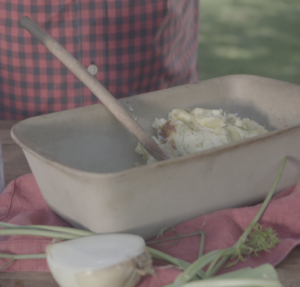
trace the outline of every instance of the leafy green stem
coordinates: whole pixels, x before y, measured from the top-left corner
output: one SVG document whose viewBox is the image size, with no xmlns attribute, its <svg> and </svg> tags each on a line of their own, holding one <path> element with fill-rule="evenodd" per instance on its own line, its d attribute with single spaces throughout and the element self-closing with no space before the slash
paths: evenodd
<svg viewBox="0 0 300 287">
<path fill-rule="evenodd" d="M 152 258 L 164 261 L 174 265 L 175 266 L 179 267 L 179 268 L 184 270 L 190 266 L 191 264 L 185 261 L 169 255 L 156 249 L 149 247 L 147 247 L 148 250 Z M 194 275 L 196 275 L 201 278 L 204 278 L 205 273 L 201 270 L 197 270 L 199 271 Z"/>
<path fill-rule="evenodd" d="M 95 235 L 96 233 L 84 230 L 76 229 L 77 228 L 64 227 L 56 226 L 36 225 L 30 225 L 22 226 L 8 223 L 0 222 L 0 227 L 2 227 L 6 229 L 17 229 L 42 230 L 53 231 L 57 232 L 61 232 L 65 234 L 71 234 L 79 236 L 77 237 Z"/>
<path fill-rule="evenodd" d="M 286 163 L 287 159 L 288 158 L 284 157 L 280 169 L 274 182 L 268 194 L 258 212 L 252 221 L 244 232 L 234 246 L 234 247 L 239 248 L 243 245 L 252 229 L 256 224 L 264 212 L 270 201 L 273 195 L 277 185 L 283 173 Z M 208 277 L 214 276 L 225 262 L 229 259 L 230 256 L 223 257 L 220 261 L 212 271 L 208 275 Z"/>
<path fill-rule="evenodd" d="M 46 254 L 45 253 L 35 254 L 23 254 L 19 255 L 11 254 L 6 254 L 0 253 L 0 258 L 8 258 L 16 260 L 21 259 L 41 259 L 46 258 Z"/>
<path fill-rule="evenodd" d="M 238 248 L 240 250 L 252 228 L 258 221 L 265 210 L 274 192 L 283 172 L 286 162 L 286 156 L 283 160 L 281 167 L 274 183 L 272 187 L 262 205 L 259 211 L 250 224 L 247 228 L 233 247 L 222 250 L 216 250 L 208 253 L 203 256 L 194 262 L 179 275 L 177 277 L 172 285 L 177 287 L 181 286 L 192 279 L 194 277 L 198 270 L 203 268 L 210 263 L 214 265 L 216 264 L 215 259 L 220 257 L 220 253 L 222 257 L 218 263 L 214 268 L 209 268 L 209 272 L 205 274 L 206 278 L 213 276 L 221 267 L 232 255 L 236 254 Z"/>
<path fill-rule="evenodd" d="M 199 235 L 199 232 L 195 233 L 193 233 L 184 235 L 180 235 L 171 237 L 158 240 L 150 241 L 147 242 L 147 244 L 155 244 L 166 241 L 173 240 L 178 240 L 182 238 L 194 236 Z"/>
<path fill-rule="evenodd" d="M 205 232 L 203 232 L 199 231 L 200 235 L 201 233 L 201 238 L 199 251 L 198 258 L 202 257 L 203 256 L 204 248 L 205 236 Z"/>
</svg>

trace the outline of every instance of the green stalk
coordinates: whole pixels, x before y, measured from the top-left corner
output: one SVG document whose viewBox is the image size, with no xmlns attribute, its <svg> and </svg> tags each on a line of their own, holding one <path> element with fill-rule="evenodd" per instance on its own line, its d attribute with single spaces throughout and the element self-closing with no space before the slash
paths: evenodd
<svg viewBox="0 0 300 287">
<path fill-rule="evenodd" d="M 23 226 L 0 222 L 0 227 L 3 227 L 7 229 L 36 229 L 52 231 L 56 231 L 64 233 L 67 233 L 80 236 L 85 236 L 96 235 L 96 233 L 84 230 L 67 227 L 54 226 L 34 225 L 29 225 Z"/>
<path fill-rule="evenodd" d="M 46 258 L 46 254 L 43 253 L 39 254 L 23 254 L 19 255 L 11 254 L 4 254 L 0 253 L 0 258 L 8 258 L 16 260 L 21 259 L 41 259 Z"/>
<path fill-rule="evenodd" d="M 43 230 L 54 231 L 56 231 L 64 233 L 70 233 L 68 234 L 78 235 L 78 237 L 95 235 L 98 234 L 90 231 L 78 229 L 66 227 L 52 226 L 34 225 L 29 225 L 26 227 L 39 229 Z"/>
<path fill-rule="evenodd" d="M 171 256 L 165 253 L 155 249 L 148 247 L 147 248 L 152 258 L 165 261 L 174 265 L 180 268 L 185 269 L 190 265 L 189 263 L 185 261 Z"/>
<path fill-rule="evenodd" d="M 180 235 L 167 238 L 158 240 L 150 241 L 147 242 L 147 244 L 155 244 L 166 241 L 172 240 L 175 239 L 173 240 L 178 240 L 182 238 L 193 236 L 199 235 L 199 232 L 195 233 L 193 233 L 184 235 Z"/>
<path fill-rule="evenodd" d="M 270 201 L 272 197 L 278 183 L 283 173 L 286 163 L 287 159 L 288 158 L 284 157 L 281 167 L 274 182 L 272 187 L 258 212 L 252 221 L 239 239 L 234 246 L 234 247 L 239 248 L 246 241 L 247 237 L 252 229 L 258 221 L 264 212 Z M 215 268 L 214 268 L 210 274 L 208 274 L 208 277 L 214 276 L 225 262 L 229 259 L 229 256 L 222 258 Z"/>
<path fill-rule="evenodd" d="M 250 286 L 252 287 L 257 286 L 261 286 L 284 287 L 280 283 L 276 271 L 273 266 L 267 264 L 263 264 L 258 267 L 252 268 L 248 267 L 231 272 L 221 275 L 204 280 L 199 280 L 196 282 L 190 282 L 184 285 L 184 287 L 202 287 L 215 286 L 213 287 L 220 286 Z M 241 279 L 243 281 L 237 281 Z M 262 280 L 264 281 L 257 281 Z"/>
<path fill-rule="evenodd" d="M 203 268 L 221 254 L 222 252 L 224 257 L 222 258 L 212 271 L 207 274 L 206 273 L 206 277 L 210 277 L 214 275 L 227 260 L 233 255 L 237 248 L 240 248 L 245 241 L 248 235 L 251 230 L 253 225 L 255 225 L 263 213 L 269 202 L 279 181 L 284 169 L 286 162 L 286 156 L 283 160 L 280 170 L 273 185 L 261 207 L 259 211 L 251 223 L 234 246 L 230 248 L 223 250 L 218 250 L 208 253 L 197 260 L 188 267 L 185 271 L 178 275 L 173 284 L 177 287 L 181 286 L 189 281 L 194 277 L 198 270 Z"/>
<path fill-rule="evenodd" d="M 275 280 L 254 279 L 222 279 L 218 280 L 203 280 L 195 282 L 193 282 L 183 285 L 186 287 L 257 287 L 282 287 L 282 286 L 279 281 Z"/>
<path fill-rule="evenodd" d="M 199 251 L 198 258 L 202 257 L 203 256 L 204 246 L 205 236 L 205 232 L 203 232 L 199 231 L 200 235 L 201 233 L 201 238 Z"/>
<path fill-rule="evenodd" d="M 223 252 L 222 252 L 217 256 L 215 258 L 211 263 L 208 268 L 205 274 L 204 280 L 205 279 L 209 278 L 208 273 L 209 275 L 216 264 L 220 259 L 221 258 L 223 257 L 226 252 L 227 249 L 224 249 Z"/>
<path fill-rule="evenodd" d="M 148 247 L 147 248 L 152 258 L 165 261 L 166 262 L 170 263 L 184 270 L 191 265 L 191 264 L 185 261 L 171 256 L 165 253 L 155 249 Z M 197 270 L 199 271 L 194 275 L 196 275 L 201 278 L 204 278 L 205 273 L 201 270 Z"/>
<path fill-rule="evenodd" d="M 233 251 L 233 248 L 229 248 L 224 251 L 225 250 L 215 250 L 208 253 L 204 255 L 189 266 L 189 267 L 185 269 L 186 270 L 179 275 L 178 275 L 173 284 L 167 285 L 165 287 L 177 286 L 181 286 L 189 281 L 191 281 L 197 272 L 203 268 L 218 256 L 219 256 L 219 254 L 224 252 L 224 255 L 231 255 Z"/>
<path fill-rule="evenodd" d="M 52 231 L 39 230 L 29 229 L 25 229 L 19 228 L 21 229 L 4 229 L 0 230 L 0 236 L 13 235 L 20 235 L 39 236 L 51 238 L 64 240 L 69 239 L 74 239 L 80 237 L 80 236 L 73 235 L 71 234 L 58 232 Z"/>
</svg>

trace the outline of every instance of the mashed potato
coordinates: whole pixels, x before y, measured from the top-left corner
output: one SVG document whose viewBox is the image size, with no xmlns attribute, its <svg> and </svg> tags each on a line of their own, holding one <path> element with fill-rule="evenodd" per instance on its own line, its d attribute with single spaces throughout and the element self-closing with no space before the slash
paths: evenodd
<svg viewBox="0 0 300 287">
<path fill-rule="evenodd" d="M 240 119 L 236 114 L 228 114 L 221 110 L 209 110 L 196 108 L 190 112 L 180 109 L 176 109 L 169 113 L 168 120 L 164 119 L 154 119 L 153 128 L 157 130 L 157 136 L 153 138 L 170 158 L 175 158 L 180 156 L 202 151 L 208 149 L 268 132 L 265 128 L 254 121 L 247 118 Z M 135 151 L 142 155 L 147 165 L 156 161 L 143 147 L 140 143 L 139 143 Z"/>
</svg>

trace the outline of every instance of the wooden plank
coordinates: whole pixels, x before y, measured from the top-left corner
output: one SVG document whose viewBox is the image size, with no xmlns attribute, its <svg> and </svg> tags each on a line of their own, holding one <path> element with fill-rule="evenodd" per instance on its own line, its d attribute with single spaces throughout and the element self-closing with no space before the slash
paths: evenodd
<svg viewBox="0 0 300 287">
<path fill-rule="evenodd" d="M 0 273 L 0 286 L 5 287 L 59 287 L 59 286 L 54 280 L 51 274 L 50 273 L 30 272 L 19 272 L 15 273 Z"/>
<path fill-rule="evenodd" d="M 300 246 L 296 246 L 288 255 L 276 268 L 279 278 L 282 284 L 286 287 L 299 287 L 300 285 L 300 271 L 299 273 L 300 267 Z"/>
</svg>

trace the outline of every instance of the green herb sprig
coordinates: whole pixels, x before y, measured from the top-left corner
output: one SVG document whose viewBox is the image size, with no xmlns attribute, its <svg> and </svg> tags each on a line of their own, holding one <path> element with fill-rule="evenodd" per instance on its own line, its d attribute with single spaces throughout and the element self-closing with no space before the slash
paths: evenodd
<svg viewBox="0 0 300 287">
<path fill-rule="evenodd" d="M 243 233 L 234 246 L 223 250 L 216 250 L 208 253 L 204 255 L 197 260 L 193 263 L 180 274 L 175 280 L 173 284 L 167 285 L 170 287 L 179 287 L 183 285 L 192 280 L 197 272 L 198 272 L 208 265 L 204 278 L 209 278 L 215 275 L 218 271 L 224 264 L 227 260 L 233 256 L 238 256 L 242 259 L 241 255 L 246 252 L 249 247 L 245 248 L 245 243 L 249 234 L 260 218 L 264 212 L 272 197 L 278 183 L 282 175 L 287 160 L 286 156 L 283 161 L 274 183 L 262 205 L 255 217 L 247 228 Z"/>
</svg>

